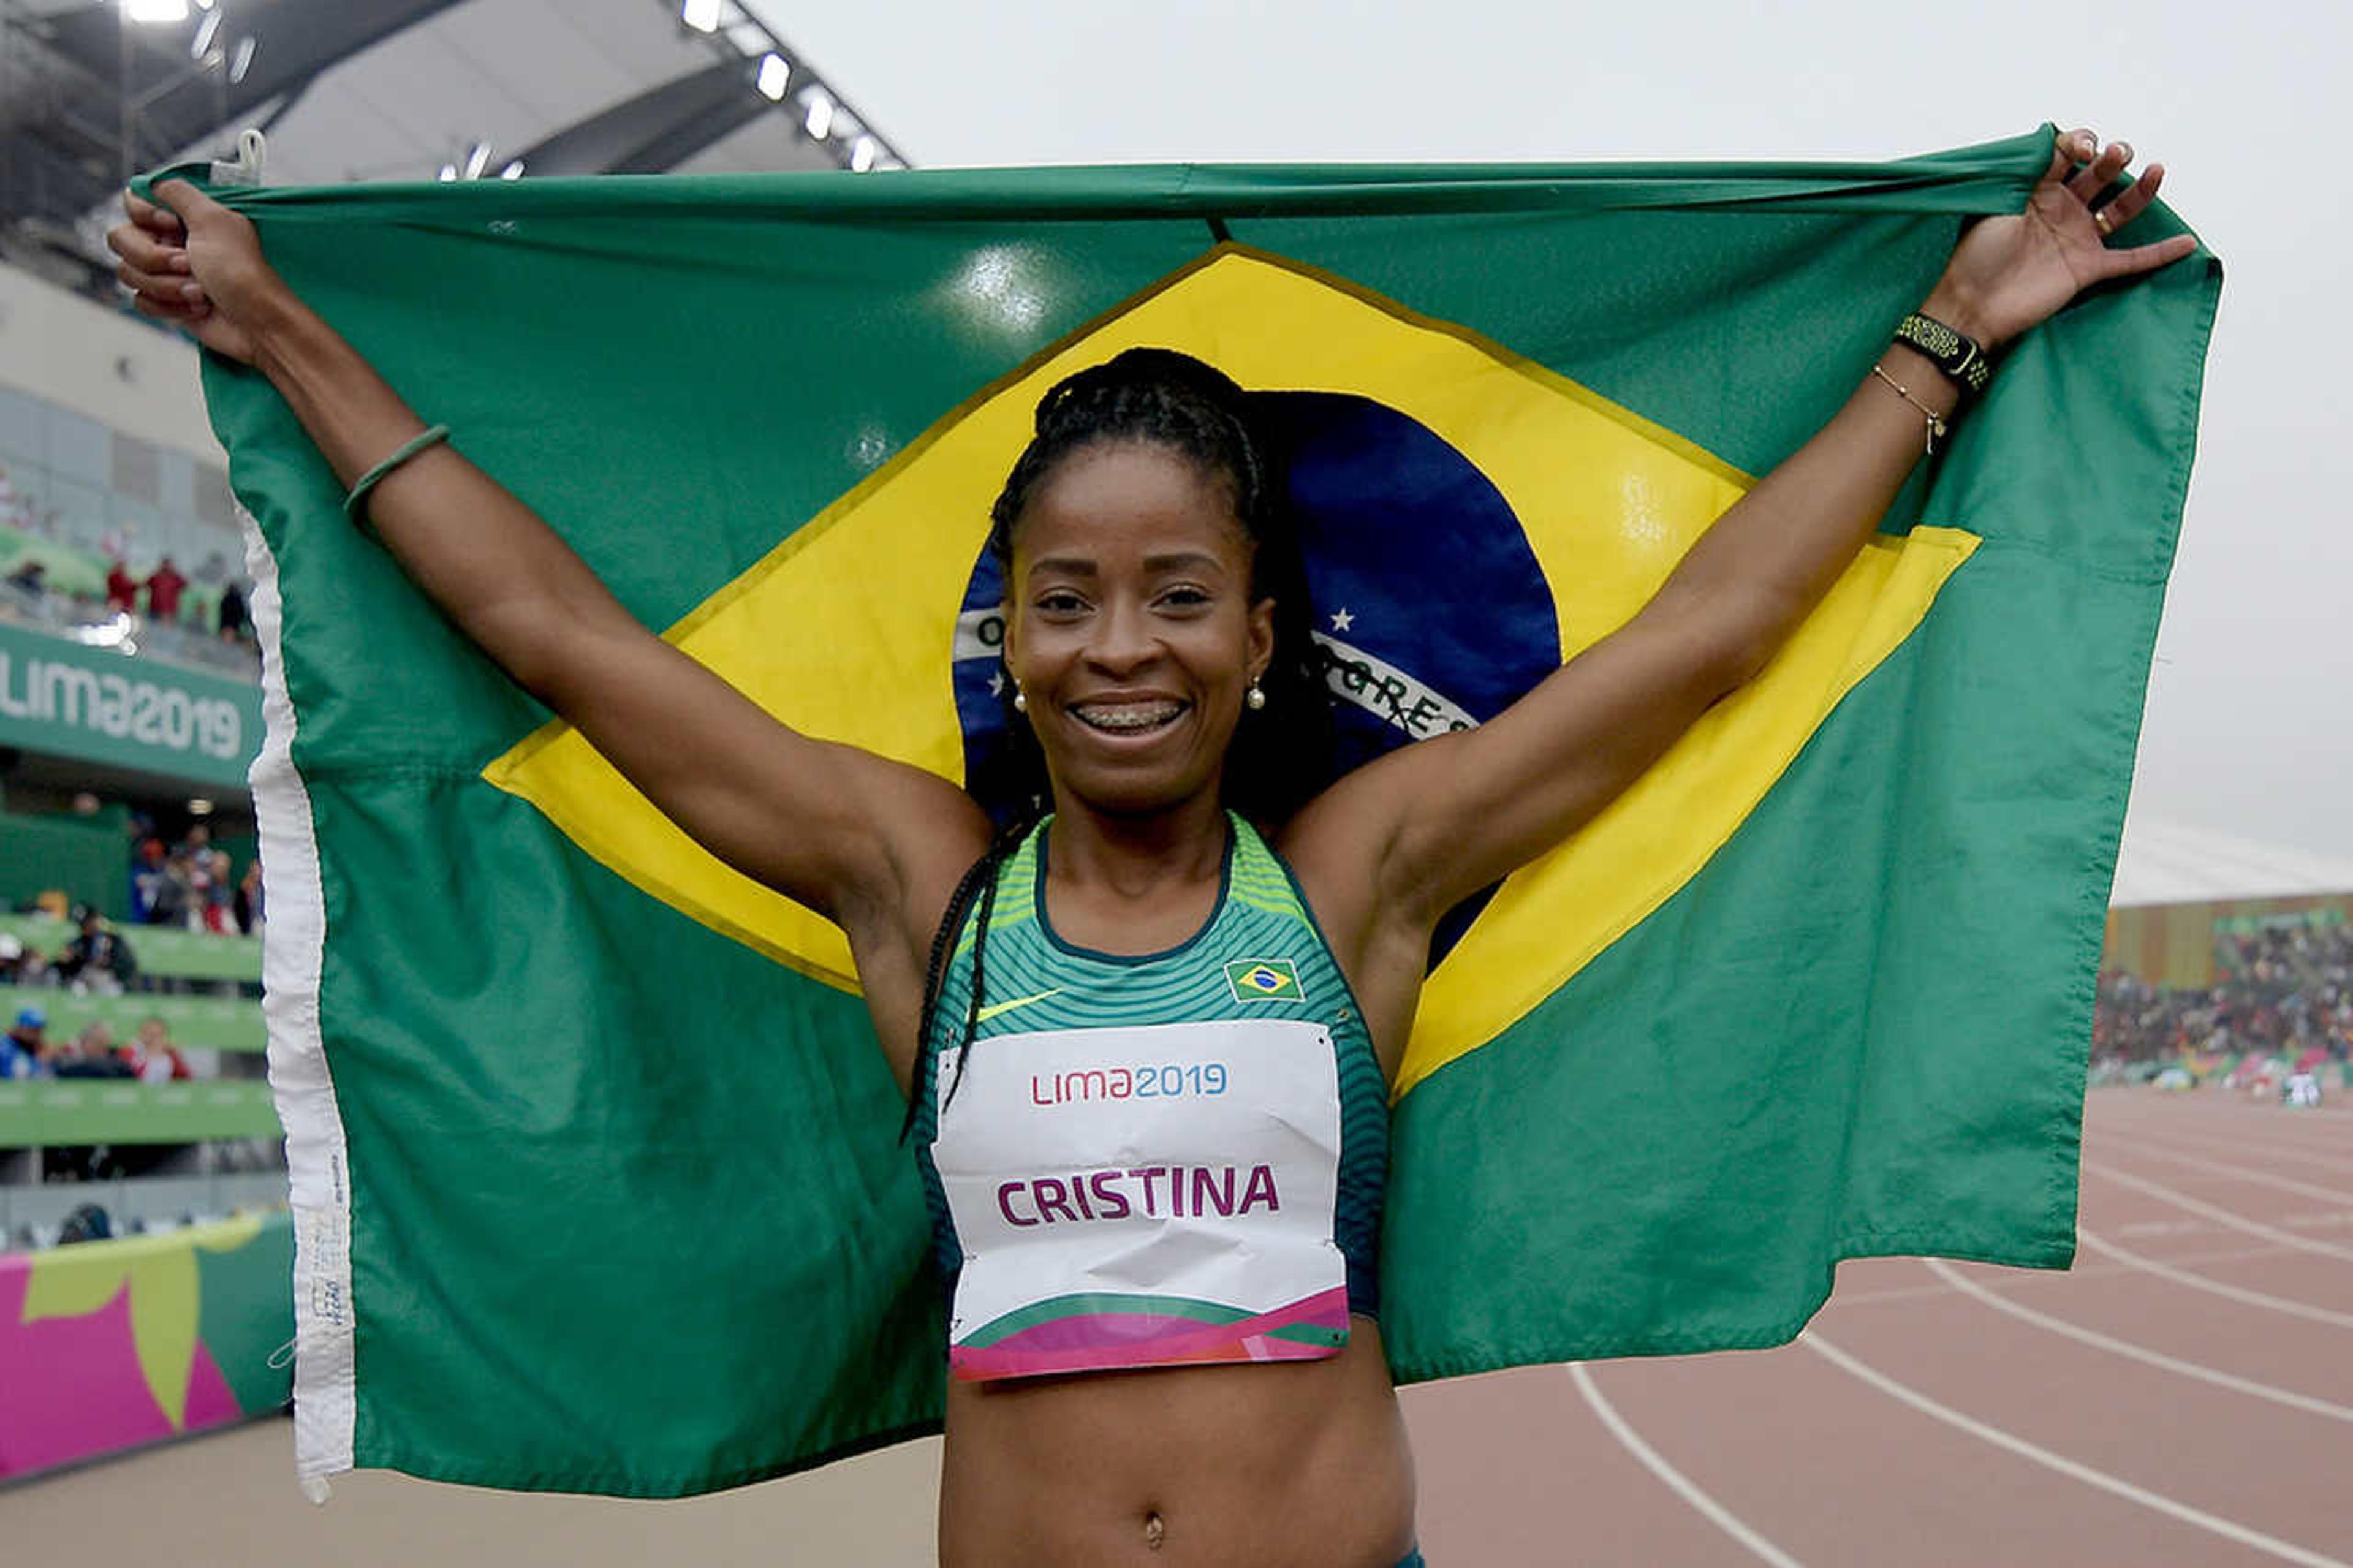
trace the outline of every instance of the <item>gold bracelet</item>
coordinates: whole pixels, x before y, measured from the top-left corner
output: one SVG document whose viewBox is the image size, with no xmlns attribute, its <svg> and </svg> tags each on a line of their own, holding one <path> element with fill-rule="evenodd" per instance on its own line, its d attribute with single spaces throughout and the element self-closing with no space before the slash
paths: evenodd
<svg viewBox="0 0 2353 1568">
<path fill-rule="evenodd" d="M 1881 363 L 1873 363 L 1872 374 L 1923 415 L 1926 420 L 1925 452 L 1931 457 L 1936 453 L 1937 442 L 1947 435 L 1950 426 L 1946 418 L 1929 408 L 1912 394 L 1908 388 L 1887 374 Z"/>
</svg>

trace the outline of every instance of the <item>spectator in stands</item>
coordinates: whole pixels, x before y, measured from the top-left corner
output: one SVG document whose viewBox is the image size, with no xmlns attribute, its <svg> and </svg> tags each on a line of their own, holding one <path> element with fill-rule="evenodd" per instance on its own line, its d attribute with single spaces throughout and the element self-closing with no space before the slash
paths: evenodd
<svg viewBox="0 0 2353 1568">
<path fill-rule="evenodd" d="M 243 641 L 248 634 L 249 623 L 247 596 L 239 580 L 231 579 L 222 587 L 218 603 L 218 631 L 224 640 Z"/>
<path fill-rule="evenodd" d="M 175 877 L 171 859 L 162 840 L 150 837 L 140 844 L 139 861 L 133 871 L 132 909 L 138 923 L 156 925 L 178 925 L 185 922 L 186 901 L 185 876 Z"/>
<path fill-rule="evenodd" d="M 233 934 L 236 931 L 233 903 L 235 893 L 233 862 L 226 850 L 214 849 L 194 857 L 206 867 L 202 916 L 205 930 L 216 934 Z"/>
<path fill-rule="evenodd" d="M 90 1023 L 70 1047 L 62 1047 L 54 1059 L 54 1069 L 58 1078 L 135 1078 L 135 1068 L 119 1054 L 110 1026 L 100 1020 Z"/>
<path fill-rule="evenodd" d="M 39 1008 L 21 1008 L 5 1037 L 0 1037 L 0 1079 L 20 1079 L 49 1074 L 49 1046 L 46 1037 L 47 1016 Z"/>
<path fill-rule="evenodd" d="M 178 571 L 168 554 L 161 560 L 155 572 L 149 576 L 145 584 L 151 619 L 170 623 L 177 619 L 181 596 L 189 580 Z"/>
<path fill-rule="evenodd" d="M 245 934 L 251 934 L 264 923 L 264 887 L 260 861 L 257 858 L 249 863 L 237 889 L 233 905 L 238 930 Z"/>
<path fill-rule="evenodd" d="M 79 989 L 118 995 L 135 973 L 137 963 L 128 942 L 109 929 L 97 910 L 83 911 L 79 932 L 61 952 L 55 965 L 61 979 Z"/>
<path fill-rule="evenodd" d="M 153 923 L 152 910 L 162 889 L 165 848 L 161 839 L 151 835 L 136 838 L 132 858 L 130 900 L 132 922 L 140 924 Z"/>
<path fill-rule="evenodd" d="M 161 1017 L 150 1016 L 141 1022 L 133 1041 L 122 1047 L 142 1081 L 151 1083 L 191 1079 L 195 1076 L 186 1059 L 168 1037 L 167 1028 Z"/>
<path fill-rule="evenodd" d="M 165 860 L 165 872 L 173 890 L 168 899 L 173 912 L 168 921 L 159 917 L 157 923 L 168 923 L 192 930 L 199 928 L 201 921 L 202 898 L 197 887 L 198 879 L 195 859 L 189 848 L 184 846 L 174 848 Z"/>
<path fill-rule="evenodd" d="M 84 1204 L 75 1208 L 61 1224 L 57 1240 L 59 1247 L 112 1239 L 112 1226 L 107 1211 L 97 1204 Z"/>
<path fill-rule="evenodd" d="M 139 581 L 131 575 L 123 560 L 119 557 L 111 561 L 105 581 L 106 605 L 110 612 L 128 614 L 136 612 Z"/>
<path fill-rule="evenodd" d="M 5 580 L 9 584 L 37 598 L 42 596 L 46 591 L 46 564 L 38 559 L 29 559 L 21 563 L 9 573 Z"/>
<path fill-rule="evenodd" d="M 11 934 L 0 933 L 0 983 L 33 986 L 54 984 L 55 976 L 43 952 Z"/>
</svg>

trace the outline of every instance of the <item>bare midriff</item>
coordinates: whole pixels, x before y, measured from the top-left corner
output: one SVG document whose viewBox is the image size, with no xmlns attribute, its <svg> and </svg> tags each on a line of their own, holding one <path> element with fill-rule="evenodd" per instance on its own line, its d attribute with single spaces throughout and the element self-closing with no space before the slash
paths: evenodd
<svg viewBox="0 0 2353 1568">
<path fill-rule="evenodd" d="M 1411 1456 L 1375 1322 L 1357 1317 L 1342 1353 L 1319 1361 L 1218 1365 L 950 1384 L 940 1516 L 941 1562 L 947 1568 L 1012 1563 L 1261 1565 L 1265 1568 L 1391 1568 L 1414 1543 Z"/>
</svg>

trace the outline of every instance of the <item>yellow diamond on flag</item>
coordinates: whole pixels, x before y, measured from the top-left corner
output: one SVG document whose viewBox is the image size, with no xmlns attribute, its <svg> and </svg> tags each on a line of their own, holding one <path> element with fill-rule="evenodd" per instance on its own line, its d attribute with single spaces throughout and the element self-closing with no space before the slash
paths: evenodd
<svg viewBox="0 0 2353 1568">
<path fill-rule="evenodd" d="M 1417 420 L 1477 467 L 1515 513 L 1556 606 L 1561 654 L 1569 658 L 1630 618 L 1748 479 L 1689 441 L 1465 329 L 1424 318 L 1354 285 L 1261 252 L 1226 244 L 985 389 L 665 633 L 669 639 L 803 733 L 865 747 L 961 781 L 964 752 L 949 671 L 957 615 L 997 490 L 1029 435 L 1035 403 L 1060 378 L 1137 345 L 1178 349 L 1214 363 L 1247 388 L 1356 394 Z M 1966 531 L 1925 527 L 1870 543 L 1760 679 L 1713 710 L 1635 787 L 1569 840 L 1511 878 L 1430 976 L 1396 1091 L 1500 1034 L 1673 894 L 1726 841 L 1847 691 L 1905 639 L 1978 540 Z M 567 725 L 553 722 L 493 762 L 484 777 L 532 804 L 598 862 L 696 920 L 829 984 L 856 988 L 846 939 L 829 921 L 721 864 L 663 817 Z"/>
</svg>

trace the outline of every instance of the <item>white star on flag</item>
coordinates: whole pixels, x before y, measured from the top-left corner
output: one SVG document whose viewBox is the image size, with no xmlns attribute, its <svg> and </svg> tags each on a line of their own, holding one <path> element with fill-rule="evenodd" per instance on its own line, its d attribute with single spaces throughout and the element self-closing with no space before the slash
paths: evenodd
<svg viewBox="0 0 2353 1568">
<path fill-rule="evenodd" d="M 1344 632 L 1351 629 L 1353 623 L 1353 616 L 1350 611 L 1344 607 L 1329 616 L 1334 632 Z"/>
</svg>

